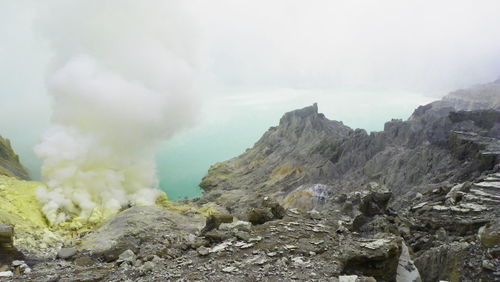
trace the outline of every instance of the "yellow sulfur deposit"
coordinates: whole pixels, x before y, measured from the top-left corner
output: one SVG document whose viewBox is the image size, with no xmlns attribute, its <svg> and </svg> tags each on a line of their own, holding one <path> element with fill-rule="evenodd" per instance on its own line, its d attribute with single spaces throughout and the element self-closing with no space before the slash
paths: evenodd
<svg viewBox="0 0 500 282">
<path fill-rule="evenodd" d="M 22 251 L 34 253 L 38 256 L 54 256 L 58 249 L 65 244 L 78 242 L 78 235 L 85 231 L 95 228 L 114 215 L 114 214 L 109 215 L 106 211 L 98 209 L 93 210 L 89 217 L 85 218 L 79 217 L 78 213 L 70 214 L 71 220 L 66 221 L 54 226 L 51 226 L 42 212 L 42 206 L 37 199 L 36 193 L 39 187 L 47 187 L 43 183 L 31 181 L 25 181 L 12 177 L 0 175 L 0 223 L 14 226 L 15 234 L 15 240 L 14 244 Z M 194 213 L 206 216 L 213 214 L 220 213 L 216 207 L 207 205 L 200 208 L 186 204 L 171 202 L 165 193 L 161 193 L 160 197 L 156 200 L 156 205 L 181 214 Z"/>
<path fill-rule="evenodd" d="M 95 211 L 89 219 L 76 218 L 72 220 L 55 227 L 50 227 L 42 211 L 42 207 L 36 197 L 36 192 L 39 187 L 44 187 L 45 184 L 37 182 L 20 180 L 16 178 L 0 175 L 0 223 L 14 226 L 15 234 L 15 246 L 32 251 L 37 251 L 41 254 L 45 254 L 50 255 L 50 253 L 56 251 L 58 246 L 81 231 L 90 229 L 106 220 L 100 211 Z"/>
<path fill-rule="evenodd" d="M 19 180 L 15 178 L 6 176 L 0 175 L 0 223 L 13 225 L 18 229 L 48 228 L 47 222 L 41 210 L 41 206 L 36 198 L 36 191 L 40 186 L 44 186 L 44 184 L 36 182 Z"/>
</svg>

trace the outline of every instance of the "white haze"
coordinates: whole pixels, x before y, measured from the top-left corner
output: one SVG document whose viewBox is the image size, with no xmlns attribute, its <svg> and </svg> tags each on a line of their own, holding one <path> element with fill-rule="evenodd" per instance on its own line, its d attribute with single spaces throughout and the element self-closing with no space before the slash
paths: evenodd
<svg viewBox="0 0 500 282">
<path fill-rule="evenodd" d="M 209 164 L 240 153 L 262 134 L 268 126 L 275 124 L 283 112 L 317 102 L 321 110 L 330 118 L 346 121 L 347 125 L 373 130 L 382 128 L 384 122 L 393 117 L 404 118 L 418 105 L 440 97 L 452 90 L 497 79 L 500 75 L 500 16 L 500 0 L 435 1 L 365 0 L 340 1 L 330 0 L 301 1 L 297 0 L 188 0 L 179 2 L 142 0 L 130 1 L 62 0 L 58 1 L 0 0 L 0 134 L 12 139 L 14 147 L 36 178 L 39 167 L 31 149 L 38 141 L 38 133 L 47 129 L 47 122 L 52 113 L 49 101 L 53 102 L 53 127 L 44 135 L 38 151 L 45 163 L 44 172 L 54 188 L 72 173 L 63 169 L 70 162 L 58 156 L 63 147 L 58 142 L 75 149 L 71 167 L 83 173 L 90 163 L 106 161 L 108 166 L 122 170 L 127 162 L 147 166 L 142 186 L 155 186 L 156 179 L 151 158 L 160 140 L 165 140 L 191 125 L 203 100 L 202 116 L 192 135 L 181 135 L 182 144 L 160 160 L 160 164 L 179 151 L 191 153 L 189 157 L 173 156 L 179 163 L 168 163 L 178 172 L 162 171 L 166 180 L 182 174 L 189 178 L 198 178 L 205 173 Z M 62 188 L 59 197 L 46 197 L 46 202 L 52 201 L 51 211 L 57 219 L 56 208 L 66 206 L 66 210 L 77 210 L 71 189 Z M 189 87 L 198 68 L 202 99 Z M 201 169 L 190 175 L 192 164 L 183 159 L 194 159 Z M 101 205 L 106 194 L 88 203 Z M 134 193 L 127 192 L 119 201 L 119 206 Z M 49 139 L 50 132 L 62 140 Z M 190 140 L 184 136 L 198 136 L 198 140 Z M 103 143 L 109 151 L 100 152 Z M 84 187 L 83 191 L 100 188 Z M 208 153 L 222 158 L 208 157 Z"/>
<path fill-rule="evenodd" d="M 154 154 L 161 141 L 170 137 L 194 123 L 199 104 L 194 85 L 197 63 L 197 40 L 180 2 L 172 1 L 126 1 L 120 0 L 103 2 L 99 0 L 91 1 L 86 0 L 77 3 L 64 1 L 57 2 L 58 9 L 46 10 L 51 15 L 43 18 L 44 31 L 54 51 L 53 63 L 47 77 L 47 91 L 53 98 L 52 124 L 44 134 L 35 149 L 37 156 L 43 161 L 42 174 L 49 188 L 41 188 L 37 194 L 43 205 L 43 211 L 51 224 L 60 223 L 75 215 L 84 219 L 91 218 L 97 212 L 107 216 L 115 213 L 128 204 L 148 205 L 154 203 L 161 191 L 154 189 L 158 185 Z"/>
</svg>

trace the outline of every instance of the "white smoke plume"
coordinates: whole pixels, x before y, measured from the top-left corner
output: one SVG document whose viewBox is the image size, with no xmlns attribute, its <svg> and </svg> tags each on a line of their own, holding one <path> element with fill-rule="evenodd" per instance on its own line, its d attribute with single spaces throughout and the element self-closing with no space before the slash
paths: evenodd
<svg viewBox="0 0 500 282">
<path fill-rule="evenodd" d="M 58 224 L 74 217 L 85 219 L 91 218 L 97 211 L 102 216 L 110 216 L 129 204 L 152 205 L 161 192 L 154 188 L 158 185 L 154 157 L 155 150 L 161 142 L 193 124 L 199 106 L 195 82 L 199 59 L 197 33 L 190 20 L 189 13 L 180 1 L 89 0 L 65 1 L 52 1 L 39 21 L 54 51 L 53 65 L 47 76 L 47 88 L 53 99 L 52 125 L 43 135 L 40 142 L 35 148 L 36 155 L 43 161 L 42 174 L 49 187 L 38 190 L 38 199 L 43 205 L 43 211 L 51 224 Z"/>
</svg>

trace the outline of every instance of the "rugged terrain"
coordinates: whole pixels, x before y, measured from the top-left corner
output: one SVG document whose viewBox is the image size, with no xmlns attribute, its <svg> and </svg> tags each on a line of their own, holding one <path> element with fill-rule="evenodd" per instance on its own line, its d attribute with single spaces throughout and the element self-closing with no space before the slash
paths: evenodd
<svg viewBox="0 0 500 282">
<path fill-rule="evenodd" d="M 4 138 L 0 135 L 0 175 L 4 175 L 18 178 L 28 180 L 29 176 L 27 171 L 20 162 L 19 157 L 13 150 L 10 143 L 10 140 Z"/>
<path fill-rule="evenodd" d="M 47 226 L 34 199 L 34 189 L 42 183 L 28 182 L 4 176 L 0 180 L 0 279 L 19 281 L 357 281 L 499 281 L 500 274 L 500 81 L 453 92 L 441 100 L 418 108 L 407 121 L 393 120 L 387 123 L 383 131 L 368 133 L 328 119 L 318 111 L 317 105 L 286 113 L 276 127 L 271 127 L 255 145 L 240 156 L 212 166 L 200 185 L 206 191 L 202 198 L 175 204 L 161 198 L 156 206 L 127 208 L 113 218 L 96 226 L 77 226 L 71 223 L 56 230 Z"/>
</svg>

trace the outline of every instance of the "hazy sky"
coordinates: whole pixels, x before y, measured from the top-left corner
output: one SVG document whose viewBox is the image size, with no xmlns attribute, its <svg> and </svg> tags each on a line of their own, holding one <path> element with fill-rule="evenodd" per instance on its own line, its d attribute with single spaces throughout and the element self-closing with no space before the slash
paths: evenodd
<svg viewBox="0 0 500 282">
<path fill-rule="evenodd" d="M 500 1 L 485 1 L 374 1 L 277 1 L 195 0 L 183 3 L 190 16 L 186 19 L 192 27 L 172 32 L 172 41 L 179 37 L 195 39 L 200 63 L 197 78 L 198 98 L 201 105 L 197 125 L 166 142 L 158 156 L 160 180 L 173 196 L 191 195 L 195 185 L 211 163 L 234 156 L 253 144 L 268 127 L 276 124 L 283 112 L 318 102 L 320 110 L 332 119 L 343 120 L 348 126 L 379 130 L 389 118 L 406 118 L 416 106 L 441 97 L 451 90 L 497 79 L 500 75 Z M 161 1 L 140 1 L 140 10 L 144 17 L 120 18 L 125 7 L 129 8 L 139 1 L 62 1 L 0 0 L 0 134 L 11 139 L 22 160 L 37 178 L 39 164 L 31 150 L 48 125 L 52 110 L 45 83 L 55 57 L 80 40 L 81 31 L 68 24 L 71 18 L 102 9 L 102 2 L 116 12 L 101 20 L 94 28 L 99 35 L 112 38 L 116 32 L 127 35 L 127 29 L 139 29 L 145 25 L 161 25 L 156 8 Z M 61 8 L 68 18 L 57 17 L 50 28 L 46 26 L 53 13 L 61 16 Z M 94 37 L 90 36 L 86 43 L 91 45 Z M 116 45 L 117 52 L 127 46 Z M 53 45 L 54 37 L 60 44 Z M 93 46 L 99 52 L 100 45 Z"/>
</svg>

